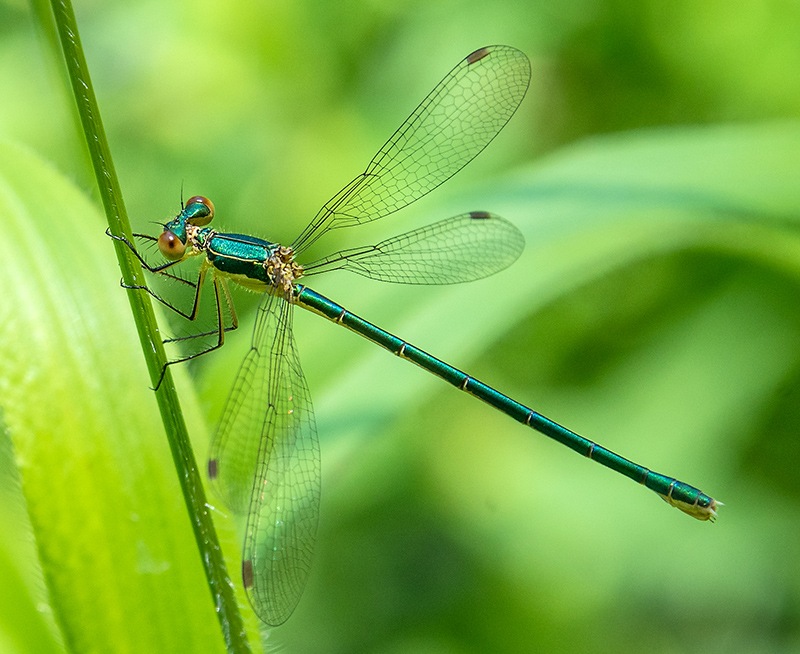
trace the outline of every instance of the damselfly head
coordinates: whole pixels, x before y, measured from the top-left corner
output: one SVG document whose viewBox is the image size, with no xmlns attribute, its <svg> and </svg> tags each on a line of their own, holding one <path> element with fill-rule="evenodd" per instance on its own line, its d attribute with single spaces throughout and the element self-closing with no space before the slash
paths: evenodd
<svg viewBox="0 0 800 654">
<path fill-rule="evenodd" d="M 203 227 L 210 223 L 214 216 L 214 205 L 209 199 L 203 196 L 193 196 L 186 203 L 179 214 L 165 225 L 163 231 L 158 240 L 158 249 L 164 257 L 173 261 L 179 260 L 185 255 L 189 236 L 188 232 L 193 232 L 192 228 Z"/>
</svg>

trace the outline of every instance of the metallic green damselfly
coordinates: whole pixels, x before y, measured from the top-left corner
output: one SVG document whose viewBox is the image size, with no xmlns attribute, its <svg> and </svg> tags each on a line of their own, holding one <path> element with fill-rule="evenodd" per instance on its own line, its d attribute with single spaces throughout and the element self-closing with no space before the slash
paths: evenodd
<svg viewBox="0 0 800 654">
<path fill-rule="evenodd" d="M 214 205 L 201 195 L 190 198 L 176 217 L 165 224 L 160 237 L 136 235 L 156 242 L 167 262 L 151 267 L 131 242 L 124 240 L 147 270 L 177 279 L 172 268 L 193 257 L 203 258 L 196 282 L 189 282 L 195 295 L 191 310 L 183 311 L 145 287 L 154 297 L 190 320 L 197 317 L 202 287 L 210 272 L 216 308 L 215 343 L 170 365 L 222 346 L 226 331 L 238 325 L 227 281 L 263 292 L 257 314 L 251 346 L 239 370 L 211 447 L 207 472 L 218 494 L 233 511 L 247 515 L 241 576 L 251 603 L 260 618 L 271 626 L 283 623 L 296 607 L 309 574 L 317 530 L 320 492 L 320 452 L 310 397 L 292 335 L 293 308 L 297 305 L 343 326 L 441 378 L 517 420 L 653 490 L 672 505 L 700 520 L 714 520 L 719 503 L 693 486 L 642 467 L 569 430 L 485 384 L 361 318 L 297 281 L 303 277 L 341 268 L 376 280 L 413 284 L 447 284 L 480 279 L 506 268 L 520 255 L 525 241 L 515 226 L 498 216 L 481 210 L 462 214 L 369 246 L 340 251 L 305 265 L 297 259 L 309 246 L 332 229 L 359 225 L 387 216 L 412 203 L 454 175 L 486 147 L 512 117 L 527 91 L 531 64 L 522 52 L 507 46 L 489 46 L 471 53 L 450 71 L 381 148 L 363 172 L 327 202 L 290 247 L 247 235 L 218 232 L 208 226 L 214 216 Z M 231 316 L 226 326 L 225 306 Z"/>
</svg>

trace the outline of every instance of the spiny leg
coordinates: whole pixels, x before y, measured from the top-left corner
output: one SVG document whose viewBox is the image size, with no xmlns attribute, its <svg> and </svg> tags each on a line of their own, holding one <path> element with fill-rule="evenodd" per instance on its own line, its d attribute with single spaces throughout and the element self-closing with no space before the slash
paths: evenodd
<svg viewBox="0 0 800 654">
<path fill-rule="evenodd" d="M 232 331 L 238 329 L 238 318 L 228 285 L 225 279 L 214 276 L 215 294 L 218 318 L 222 316 L 222 311 L 217 286 L 221 286 L 232 324 L 223 326 L 223 332 Z M 178 312 L 189 320 L 195 320 L 199 312 L 200 290 L 203 284 L 207 268 L 201 270 L 196 283 L 190 282 L 186 282 L 196 287 L 195 297 L 191 313 L 187 315 L 179 311 Z M 195 339 L 217 334 L 220 327 L 211 330 L 174 338 L 164 339 L 164 343 L 173 343 Z M 194 356 L 199 356 L 213 349 L 217 349 L 220 345 L 216 345 L 211 348 L 197 353 Z M 222 323 L 224 324 L 224 318 L 221 318 Z"/>
<path fill-rule="evenodd" d="M 226 281 L 214 275 L 213 280 L 216 311 L 216 329 L 180 337 L 164 339 L 163 344 L 192 340 L 217 334 L 217 342 L 205 348 L 186 356 L 165 362 L 155 389 L 158 389 L 163 381 L 167 366 L 199 357 L 222 346 L 225 332 L 238 329 L 238 318 Z M 135 290 L 144 290 L 155 300 L 189 321 L 195 321 L 199 314 L 202 289 L 208 269 L 207 265 L 202 265 L 195 282 L 190 281 L 169 272 L 170 268 L 182 262 L 185 258 L 155 266 L 150 265 L 141 255 L 133 243 L 124 236 L 117 236 L 106 230 L 108 236 L 125 244 L 137 258 L 143 268 L 147 271 L 190 286 L 195 290 L 191 310 L 187 312 L 161 296 L 145 285 L 136 285 L 120 284 L 125 288 Z M 226 326 L 220 299 L 219 287 L 222 287 L 226 305 L 231 318 L 231 324 Z M 133 235 L 153 242 L 158 239 L 146 234 L 135 234 Z"/>
<path fill-rule="evenodd" d="M 135 245 L 124 236 L 114 235 L 108 227 L 105 232 L 109 237 L 126 245 L 129 249 L 139 261 L 143 269 L 155 274 L 165 274 L 162 272 L 184 261 L 186 259 L 179 259 L 155 266 L 151 266 L 141 255 Z M 146 240 L 157 241 L 157 239 L 149 235 L 141 234 L 134 234 L 134 236 L 142 238 Z"/>
<path fill-rule="evenodd" d="M 175 339 L 166 339 L 165 343 L 191 339 L 210 335 L 217 334 L 217 342 L 197 352 L 166 362 L 163 367 L 158 381 L 155 387 L 156 391 L 160 387 L 168 366 L 192 360 L 210 352 L 220 348 L 224 343 L 225 332 L 238 328 L 238 319 L 225 280 L 212 275 L 216 313 L 216 330 Z M 203 269 L 199 274 L 194 306 L 191 314 L 187 318 L 191 320 L 196 320 L 199 304 L 200 290 L 207 269 Z M 220 286 L 222 286 L 225 300 L 231 314 L 232 325 L 228 327 L 225 326 L 220 294 Z"/>
<path fill-rule="evenodd" d="M 193 321 L 197 318 L 202 288 L 207 268 L 202 267 L 195 282 L 171 273 L 167 269 L 184 261 L 185 258 L 155 266 L 151 266 L 141 255 L 133 243 L 123 236 L 116 236 L 107 229 L 106 234 L 113 239 L 124 243 L 136 257 L 144 270 L 189 286 L 195 290 L 191 312 L 187 312 L 164 298 L 145 285 L 132 285 L 121 283 L 124 288 L 135 290 L 144 290 L 160 303 L 188 320 Z M 226 303 L 231 314 L 231 325 L 224 327 L 225 331 L 232 331 L 238 327 L 238 320 L 227 284 L 223 284 L 223 288 L 226 299 Z M 179 338 L 165 339 L 164 343 L 181 341 L 206 336 L 217 333 L 217 329 Z M 157 238 L 147 234 L 133 233 L 135 237 L 155 242 Z"/>
</svg>

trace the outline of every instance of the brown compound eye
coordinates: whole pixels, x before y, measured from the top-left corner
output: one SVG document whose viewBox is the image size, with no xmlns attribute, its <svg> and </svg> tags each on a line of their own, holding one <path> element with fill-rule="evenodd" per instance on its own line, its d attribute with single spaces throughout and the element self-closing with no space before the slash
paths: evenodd
<svg viewBox="0 0 800 654">
<path fill-rule="evenodd" d="M 173 232 L 166 230 L 158 237 L 158 246 L 159 250 L 164 257 L 171 260 L 177 260 L 183 257 L 186 247 L 185 243 L 178 238 Z"/>
<path fill-rule="evenodd" d="M 195 226 L 205 226 L 214 218 L 214 206 L 210 199 L 203 196 L 193 196 L 187 202 L 184 211 L 188 222 Z"/>
</svg>

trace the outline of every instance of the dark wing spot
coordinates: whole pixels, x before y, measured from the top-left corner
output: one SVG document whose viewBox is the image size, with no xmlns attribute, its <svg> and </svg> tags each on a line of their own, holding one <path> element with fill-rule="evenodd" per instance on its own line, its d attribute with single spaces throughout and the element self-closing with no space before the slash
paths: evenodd
<svg viewBox="0 0 800 654">
<path fill-rule="evenodd" d="M 466 59 L 467 63 L 471 65 L 479 61 L 485 57 L 490 53 L 490 48 L 484 47 L 475 51 L 467 56 Z"/>
<path fill-rule="evenodd" d="M 253 585 L 253 569 L 252 560 L 244 560 L 242 563 L 242 574 L 243 586 L 246 588 L 251 588 Z"/>
<path fill-rule="evenodd" d="M 208 464 L 208 475 L 209 479 L 213 480 L 217 478 L 218 472 L 218 459 L 209 459 Z"/>
<path fill-rule="evenodd" d="M 488 212 L 484 211 L 474 211 L 469 214 L 471 219 L 482 220 L 490 219 L 492 215 Z"/>
</svg>

